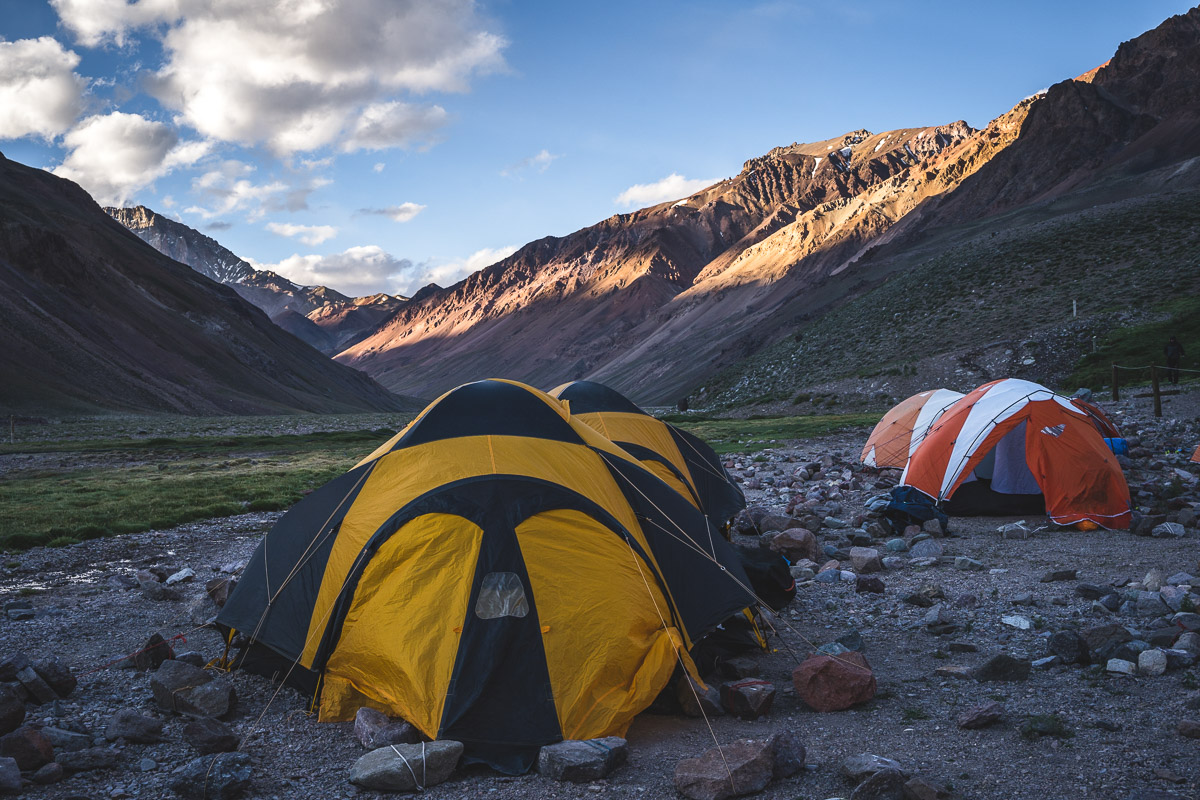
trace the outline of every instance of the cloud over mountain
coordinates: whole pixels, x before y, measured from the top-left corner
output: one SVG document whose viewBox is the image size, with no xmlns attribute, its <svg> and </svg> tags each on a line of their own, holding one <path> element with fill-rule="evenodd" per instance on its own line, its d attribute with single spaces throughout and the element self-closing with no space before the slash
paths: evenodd
<svg viewBox="0 0 1200 800">
<path fill-rule="evenodd" d="M 73 51 L 65 50 L 53 37 L 45 36 L 35 39 L 26 39 L 9 42 L 0 41 L 0 139 L 34 136 L 50 139 L 66 131 L 82 112 L 85 81 L 73 72 L 81 60 Z"/>
<path fill-rule="evenodd" d="M 672 173 L 659 181 L 647 184 L 634 184 L 615 198 L 614 202 L 620 207 L 643 207 L 686 197 L 716 182 L 712 179 L 688 179 L 677 173 Z"/>
</svg>

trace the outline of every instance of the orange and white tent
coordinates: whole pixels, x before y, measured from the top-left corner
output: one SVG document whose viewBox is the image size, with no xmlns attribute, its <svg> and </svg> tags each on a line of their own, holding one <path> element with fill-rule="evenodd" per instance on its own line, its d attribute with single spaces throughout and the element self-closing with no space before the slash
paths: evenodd
<svg viewBox="0 0 1200 800">
<path fill-rule="evenodd" d="M 945 389 L 938 389 L 921 392 L 903 401 L 890 410 L 875 427 L 863 448 L 860 461 L 867 466 L 883 468 L 892 467 L 902 469 L 927 434 L 930 427 L 948 407 L 963 397 L 961 393 Z"/>
<path fill-rule="evenodd" d="M 1088 521 L 1109 529 L 1127 529 L 1132 521 L 1129 490 L 1120 467 L 1089 416 L 1069 400 L 1034 382 L 1007 378 L 978 387 L 944 412 L 911 457 L 900 481 L 939 501 L 948 501 L 967 481 L 986 481 L 990 491 L 1000 497 L 1042 495 L 1047 516 L 1062 526 Z"/>
<path fill-rule="evenodd" d="M 1119 429 L 1101 408 L 1093 403 L 1077 398 L 1071 398 L 1071 402 L 1078 408 L 1086 413 L 1092 419 L 1093 423 L 1102 436 L 1108 438 L 1117 438 L 1121 436 Z"/>
</svg>

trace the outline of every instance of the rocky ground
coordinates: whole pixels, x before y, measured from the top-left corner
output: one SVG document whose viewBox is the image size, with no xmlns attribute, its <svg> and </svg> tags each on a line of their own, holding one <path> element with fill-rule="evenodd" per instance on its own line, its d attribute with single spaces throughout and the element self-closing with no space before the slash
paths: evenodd
<svg viewBox="0 0 1200 800">
<path fill-rule="evenodd" d="M 841 435 L 730 459 L 756 511 L 740 521 L 739 541 L 774 540 L 769 530 L 799 523 L 818 528 L 811 544 L 795 529 L 777 545 L 817 546 L 793 573 L 799 578 L 796 600 L 772 621 L 771 652 L 728 666 L 729 674 L 756 675 L 777 689 L 769 712 L 754 721 L 726 715 L 704 721 L 679 714 L 642 714 L 628 731 L 628 760 L 606 779 L 575 785 L 538 775 L 503 777 L 486 770 L 457 770 L 431 797 L 675 797 L 674 767 L 720 743 L 791 733 L 804 746 L 807 769 L 771 783 L 759 796 L 780 798 L 895 797 L 844 777 L 845 760 L 865 752 L 898 761 L 899 768 L 926 781 L 923 798 L 1178 798 L 1200 797 L 1200 667 L 1192 663 L 1200 651 L 1183 630 L 1197 621 L 1185 614 L 1200 599 L 1199 466 L 1186 463 L 1199 438 L 1196 394 L 1170 398 L 1166 418 L 1147 417 L 1146 400 L 1107 405 L 1136 443 L 1125 470 L 1141 514 L 1136 532 L 1050 530 L 1044 518 L 1025 518 L 1028 535 L 997 529 L 1017 519 L 951 519 L 948 536 L 884 531 L 866 513 L 866 503 L 894 482 L 891 474 L 858 469 L 861 435 Z M 51 756 L 64 768 L 27 769 L 21 796 L 53 798 L 168 798 L 203 785 L 194 744 L 219 738 L 220 730 L 186 729 L 191 719 L 163 709 L 151 684 L 169 682 L 172 668 L 187 680 L 186 662 L 203 663 L 222 654 L 216 632 L 199 627 L 215 610 L 204 586 L 235 575 L 278 514 L 250 514 L 166 530 L 7 555 L 0 564 L 0 725 L 13 695 L 23 693 L 26 732 L 0 749 L 20 753 L 29 765 Z M 214 770 L 250 773 L 245 797 L 340 798 L 378 795 L 349 783 L 352 766 L 365 752 L 350 724 L 320 724 L 307 714 L 304 699 L 264 678 L 238 673 L 217 677 L 201 702 L 224 710 L 230 687 L 237 703 L 221 716 L 244 756 L 227 756 Z M 817 713 L 802 701 L 791 683 L 794 668 L 817 648 L 849 659 L 843 648 L 860 650 L 875 673 L 875 698 L 844 711 Z M 121 663 L 158 632 L 170 640 L 184 665 L 147 673 Z M 978 729 L 959 726 L 964 713 L 991 704 L 1000 706 L 974 714 Z M 32 698 L 22 677 L 40 692 L 66 692 L 65 698 Z M 1084 651 L 1092 664 L 1064 663 Z M 79 684 L 72 688 L 61 667 L 67 666 Z M 195 572 L 170 586 L 158 581 Z M 990 661 L 999 653 L 1013 657 L 1004 663 Z M 47 690 L 31 674 L 49 678 Z"/>
</svg>

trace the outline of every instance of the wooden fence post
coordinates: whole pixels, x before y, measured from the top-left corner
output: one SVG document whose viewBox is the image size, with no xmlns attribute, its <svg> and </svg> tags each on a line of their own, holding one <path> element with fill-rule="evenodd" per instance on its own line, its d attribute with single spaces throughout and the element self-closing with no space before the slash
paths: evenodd
<svg viewBox="0 0 1200 800">
<path fill-rule="evenodd" d="M 1162 417 L 1162 412 L 1160 388 L 1158 370 L 1158 366 L 1151 366 L 1151 378 L 1154 407 L 1154 413 L 1155 417 Z"/>
<path fill-rule="evenodd" d="M 1119 401 L 1119 387 L 1118 366 L 1115 364 L 1112 365 L 1112 401 Z"/>
</svg>

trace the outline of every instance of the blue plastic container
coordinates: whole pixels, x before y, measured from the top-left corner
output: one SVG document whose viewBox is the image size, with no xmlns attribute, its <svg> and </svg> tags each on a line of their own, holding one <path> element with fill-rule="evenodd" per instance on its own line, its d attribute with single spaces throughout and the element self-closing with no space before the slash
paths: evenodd
<svg viewBox="0 0 1200 800">
<path fill-rule="evenodd" d="M 1127 455 L 1128 451 L 1128 447 L 1125 438 L 1104 438 L 1105 443 L 1109 446 L 1110 450 L 1116 455 Z"/>
</svg>

